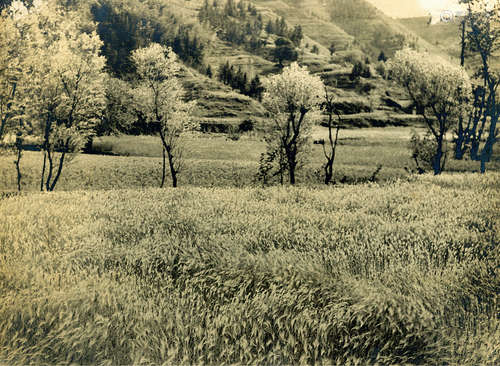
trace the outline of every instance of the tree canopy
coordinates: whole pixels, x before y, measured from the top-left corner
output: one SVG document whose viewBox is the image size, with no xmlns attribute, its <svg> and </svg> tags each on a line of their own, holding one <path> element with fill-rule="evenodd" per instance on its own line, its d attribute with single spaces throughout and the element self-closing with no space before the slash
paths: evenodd
<svg viewBox="0 0 500 366">
<path fill-rule="evenodd" d="M 410 49 L 404 49 L 396 53 L 389 66 L 391 77 L 405 88 L 419 111 L 423 116 L 430 131 L 435 138 L 438 145 L 433 166 L 435 174 L 439 174 L 443 167 L 442 163 L 443 145 L 446 133 L 456 122 L 459 116 L 467 111 L 468 107 L 467 101 L 470 97 L 472 92 L 470 79 L 467 73 L 462 67 L 453 65 L 439 57 L 421 53 Z"/>
</svg>

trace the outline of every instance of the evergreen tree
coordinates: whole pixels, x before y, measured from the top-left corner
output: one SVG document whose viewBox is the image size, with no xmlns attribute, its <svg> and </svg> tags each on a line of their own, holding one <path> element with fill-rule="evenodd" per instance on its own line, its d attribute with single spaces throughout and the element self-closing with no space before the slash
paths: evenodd
<svg viewBox="0 0 500 366">
<path fill-rule="evenodd" d="M 266 33 L 271 34 L 275 33 L 275 28 L 273 23 L 270 19 L 266 25 L 265 29 Z"/>
<path fill-rule="evenodd" d="M 296 47 L 299 47 L 301 42 L 303 38 L 303 33 L 302 28 L 300 25 L 296 25 L 291 33 L 290 38 L 290 40 L 294 43 Z"/>
<path fill-rule="evenodd" d="M 334 52 L 335 54 L 336 49 L 335 45 L 336 44 L 332 43 L 331 44 L 329 47 L 330 56 L 333 56 Z"/>
<path fill-rule="evenodd" d="M 262 84 L 258 75 L 256 75 L 252 80 L 249 87 L 248 95 L 253 98 L 258 99 L 256 100 L 262 101 L 262 95 L 264 91 L 264 88 Z"/>
<path fill-rule="evenodd" d="M 381 51 L 378 57 L 378 61 L 386 62 L 387 60 L 387 58 L 384 52 L 382 51 Z"/>
</svg>

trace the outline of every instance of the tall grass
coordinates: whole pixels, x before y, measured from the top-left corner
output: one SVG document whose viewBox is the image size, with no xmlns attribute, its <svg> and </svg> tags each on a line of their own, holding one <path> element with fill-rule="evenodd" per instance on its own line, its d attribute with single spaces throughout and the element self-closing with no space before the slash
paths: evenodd
<svg viewBox="0 0 500 366">
<path fill-rule="evenodd" d="M 0 322 L 0 363 L 15 364 L 366 364 L 451 364 L 458 365 L 499 364 L 498 294 L 500 289 L 498 240 L 499 212 L 499 173 L 482 176 L 467 174 L 437 177 L 423 176 L 413 181 L 334 188 L 243 188 L 198 188 L 60 192 L 41 194 L 25 194 L 0 200 Z"/>
</svg>

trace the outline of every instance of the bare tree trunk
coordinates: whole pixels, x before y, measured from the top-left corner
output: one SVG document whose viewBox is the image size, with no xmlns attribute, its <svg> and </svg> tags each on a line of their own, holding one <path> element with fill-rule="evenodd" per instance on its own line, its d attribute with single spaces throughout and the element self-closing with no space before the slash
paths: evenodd
<svg viewBox="0 0 500 366">
<path fill-rule="evenodd" d="M 442 147 L 443 149 L 443 138 L 444 137 L 440 136 L 437 140 L 437 149 L 436 154 L 433 159 L 433 166 L 434 174 L 438 176 L 441 172 L 441 161 L 443 154 Z"/>
<path fill-rule="evenodd" d="M 45 184 L 47 191 L 48 189 L 48 183 L 45 183 L 45 175 L 47 159 L 48 157 L 50 164 L 50 176 L 52 173 L 52 165 L 50 153 L 49 148 L 49 139 L 51 126 L 50 113 L 49 114 L 46 120 L 44 128 L 44 139 L 43 143 L 42 148 L 44 151 L 44 158 L 41 177 L 40 190 L 42 191 L 44 190 L 44 186 Z"/>
<path fill-rule="evenodd" d="M 280 146 L 279 155 L 279 169 L 280 181 L 280 185 L 283 186 L 284 184 L 284 179 L 285 165 L 286 163 L 284 157 L 283 150 Z"/>
<path fill-rule="evenodd" d="M 463 124 L 463 116 L 459 116 L 458 127 L 457 136 L 455 140 L 455 149 L 454 156 L 456 160 L 462 160 L 465 153 L 465 132 Z"/>
<path fill-rule="evenodd" d="M 290 166 L 289 169 L 289 175 L 290 183 L 291 185 L 295 185 L 295 167 Z"/>
<path fill-rule="evenodd" d="M 286 154 L 288 162 L 289 177 L 289 182 L 292 186 L 296 183 L 296 179 L 295 172 L 297 164 L 297 148 L 296 146 L 293 142 L 292 144 L 287 146 L 286 149 Z"/>
<path fill-rule="evenodd" d="M 460 64 L 463 68 L 465 61 L 465 51 L 466 43 L 465 24 L 465 18 L 464 18 L 461 23 L 461 49 L 460 60 Z"/>
<path fill-rule="evenodd" d="M 67 148 L 65 147 L 64 151 L 61 154 L 59 161 L 57 172 L 50 186 L 50 191 L 53 191 L 59 179 L 63 166 L 65 156 Z"/>
<path fill-rule="evenodd" d="M 335 139 L 333 139 L 332 132 L 331 118 L 329 121 L 329 137 L 330 149 L 330 154 L 326 154 L 326 149 L 323 144 L 324 153 L 327 160 L 324 167 L 325 173 L 325 185 L 329 185 L 333 177 L 333 165 L 335 160 L 337 141 L 338 143 L 338 135 L 340 126 L 338 124 L 336 128 Z"/>
<path fill-rule="evenodd" d="M 160 188 L 163 188 L 165 180 L 166 174 L 166 159 L 165 148 L 162 144 L 162 176 L 161 181 Z"/>
<path fill-rule="evenodd" d="M 480 165 L 480 172 L 481 174 L 485 174 L 486 170 L 486 160 L 482 157 L 481 156 Z"/>
<path fill-rule="evenodd" d="M 18 191 L 21 191 L 21 181 L 22 177 L 20 167 L 20 163 L 22 156 L 22 148 L 21 143 L 20 141 L 16 141 L 17 153 L 17 158 L 15 162 L 17 174 L 17 185 Z"/>
<path fill-rule="evenodd" d="M 172 179 L 172 185 L 174 188 L 177 187 L 177 174 L 178 172 L 175 166 L 174 158 L 173 153 L 174 143 L 172 138 L 176 138 L 171 136 L 167 136 L 168 130 L 166 134 L 164 131 L 160 130 L 160 135 L 163 148 L 163 177 L 165 174 L 165 153 L 166 151 L 169 164 L 170 171 Z M 162 188 L 164 179 L 162 179 Z"/>
<path fill-rule="evenodd" d="M 7 120 L 7 116 L 5 116 L 0 122 L 0 141 L 2 140 Z"/>
<path fill-rule="evenodd" d="M 327 89 L 325 86 L 325 102 L 326 110 L 328 114 L 328 138 L 330 150 L 327 154 L 326 148 L 323 142 L 323 149 L 324 155 L 327 160 L 324 166 L 325 174 L 325 179 L 324 181 L 326 185 L 330 184 L 333 177 L 333 166 L 335 158 L 336 152 L 336 148 L 338 140 L 338 136 L 340 125 L 342 121 L 341 117 L 339 113 L 335 108 L 333 96 L 329 94 Z M 337 115 L 339 122 L 336 127 L 335 138 L 334 140 L 333 138 L 332 130 L 333 126 L 333 116 L 334 112 Z"/>
<path fill-rule="evenodd" d="M 49 150 L 48 148 L 47 153 L 49 164 L 49 166 L 48 175 L 45 183 L 46 191 L 50 191 L 50 182 L 52 178 L 53 168 L 53 160 L 52 155 L 50 149 Z"/>
<path fill-rule="evenodd" d="M 94 136 L 92 135 L 90 136 L 89 136 L 87 140 L 83 149 L 83 152 L 89 154 L 93 152 L 93 144 Z"/>
<path fill-rule="evenodd" d="M 43 191 L 44 189 L 44 182 L 46 166 L 47 156 L 47 152 L 48 151 L 44 150 L 44 154 L 42 170 L 41 176 L 40 187 L 40 191 L 44 192 Z"/>
<path fill-rule="evenodd" d="M 174 158 L 172 153 L 171 148 L 167 148 L 167 152 L 169 165 L 172 179 L 172 184 L 173 188 L 176 188 L 177 186 L 177 170 L 175 169 L 174 162 Z"/>
</svg>

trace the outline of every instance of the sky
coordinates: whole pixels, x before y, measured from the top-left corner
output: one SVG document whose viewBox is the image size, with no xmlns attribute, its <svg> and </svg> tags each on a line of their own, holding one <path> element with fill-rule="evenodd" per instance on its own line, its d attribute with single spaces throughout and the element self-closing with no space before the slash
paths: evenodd
<svg viewBox="0 0 500 366">
<path fill-rule="evenodd" d="M 457 9 L 459 8 L 458 1 L 456 0 L 419 0 L 420 5 L 427 11 L 432 13 L 433 12 L 445 10 L 452 10 Z"/>
<path fill-rule="evenodd" d="M 445 10 L 455 11 L 459 9 L 458 0 L 368 0 L 389 16 L 397 18 L 401 18 L 422 16 L 426 16 L 430 14 L 436 15 Z"/>
</svg>

